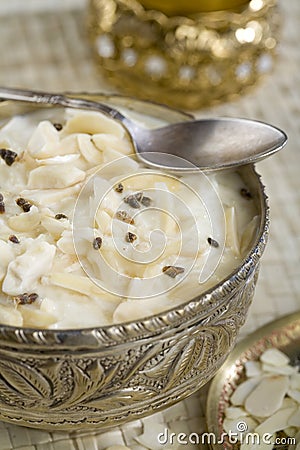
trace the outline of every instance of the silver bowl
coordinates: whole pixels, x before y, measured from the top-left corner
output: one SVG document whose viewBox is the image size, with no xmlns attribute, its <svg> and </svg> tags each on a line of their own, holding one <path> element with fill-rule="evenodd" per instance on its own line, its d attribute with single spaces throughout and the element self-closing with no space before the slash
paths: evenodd
<svg viewBox="0 0 300 450">
<path fill-rule="evenodd" d="M 259 268 L 259 263 L 267 241 L 269 221 L 267 201 L 260 179 L 251 165 L 240 169 L 240 174 L 253 194 L 261 220 L 252 248 L 239 267 L 222 282 L 197 298 L 182 300 L 182 305 L 157 315 L 136 321 L 98 328 L 69 330 L 42 330 L 0 326 L 0 420 L 30 427 L 52 430 L 69 430 L 88 429 L 96 426 L 104 430 L 161 410 L 187 397 L 209 381 L 223 363 L 234 345 L 239 329 L 243 325 L 253 296 Z M 172 122 L 190 118 L 186 114 L 157 105 L 122 97 L 112 97 L 94 94 L 93 98 Z M 33 108 L 4 101 L 0 106 L 0 119 Z"/>
</svg>

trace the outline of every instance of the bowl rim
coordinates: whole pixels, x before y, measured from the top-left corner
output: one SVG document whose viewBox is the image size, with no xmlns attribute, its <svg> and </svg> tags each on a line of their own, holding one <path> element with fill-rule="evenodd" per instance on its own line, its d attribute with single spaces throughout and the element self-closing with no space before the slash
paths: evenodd
<svg viewBox="0 0 300 450">
<path fill-rule="evenodd" d="M 13 342 L 17 343 L 44 346 L 56 344 L 60 345 L 65 344 L 69 347 L 90 346 L 101 345 L 105 347 L 122 344 L 156 335 L 180 325 L 185 321 L 200 320 L 198 310 L 212 302 L 211 312 L 220 305 L 219 301 L 225 296 L 228 303 L 228 294 L 235 290 L 241 282 L 245 282 L 258 263 L 266 245 L 268 237 L 270 217 L 268 200 L 263 183 L 253 164 L 249 164 L 241 169 L 247 170 L 256 180 L 258 189 L 260 208 L 261 212 L 259 229 L 254 243 L 238 267 L 233 270 L 230 274 L 214 286 L 196 297 L 183 302 L 176 307 L 170 308 L 154 315 L 147 316 L 141 319 L 102 326 L 96 326 L 84 328 L 48 329 L 25 327 L 20 327 L 0 324 L 0 342 Z M 108 103 L 118 101 L 130 103 L 124 107 L 135 110 L 132 104 L 151 107 L 158 111 L 167 111 L 181 116 L 183 120 L 194 119 L 193 115 L 157 102 L 146 100 L 137 99 L 130 96 L 106 93 L 65 92 L 66 95 L 77 97 L 99 99 Z M 1 107 L 16 103 L 12 101 L 1 101 Z M 83 338 L 80 345 L 78 341 L 79 335 Z M 205 309 L 205 314 L 209 314 L 209 309 Z M 31 106 L 31 110 L 36 109 Z"/>
</svg>

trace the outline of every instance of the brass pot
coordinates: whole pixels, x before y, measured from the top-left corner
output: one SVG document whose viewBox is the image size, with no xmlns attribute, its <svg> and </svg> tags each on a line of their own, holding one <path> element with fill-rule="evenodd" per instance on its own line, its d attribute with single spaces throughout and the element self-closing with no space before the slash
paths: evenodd
<svg viewBox="0 0 300 450">
<path fill-rule="evenodd" d="M 275 62 L 277 44 L 279 37 L 280 16 L 277 10 L 275 0 L 232 0 L 160 2 L 156 0 L 90 0 L 87 24 L 90 41 L 99 70 L 106 76 L 108 80 L 122 91 L 141 98 L 161 102 L 184 109 L 196 109 L 218 102 L 235 98 L 272 70 Z"/>
<path fill-rule="evenodd" d="M 182 305 L 157 315 L 133 322 L 99 328 L 68 330 L 42 330 L 0 326 L 0 420 L 31 427 L 53 430 L 75 430 L 96 427 L 106 429 L 161 410 L 190 395 L 210 380 L 225 360 L 233 346 L 240 328 L 244 323 L 254 292 L 261 257 L 267 241 L 269 221 L 267 200 L 259 177 L 251 165 L 240 169 L 240 174 L 253 194 L 260 217 L 260 224 L 251 249 L 241 265 L 222 282 L 199 297 L 191 299 L 182 299 Z M 130 109 L 148 116 L 172 122 L 190 118 L 186 114 L 157 105 L 127 98 L 97 95 L 85 97 Z M 3 101 L 0 106 L 0 118 L 10 117 L 12 113 L 23 112 L 31 107 Z"/>
</svg>

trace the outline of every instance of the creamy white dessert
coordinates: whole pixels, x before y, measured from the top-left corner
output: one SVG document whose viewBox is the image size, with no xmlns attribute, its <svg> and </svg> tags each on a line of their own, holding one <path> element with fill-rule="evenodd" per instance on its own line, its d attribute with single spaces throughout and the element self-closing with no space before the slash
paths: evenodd
<svg viewBox="0 0 300 450">
<path fill-rule="evenodd" d="M 129 139 L 123 127 L 117 122 L 99 113 L 75 110 L 54 111 L 15 116 L 0 129 L 0 285 L 0 323 L 16 326 L 59 329 L 93 327 L 134 320 L 164 311 L 193 298 L 224 279 L 238 266 L 251 245 L 259 220 L 252 196 L 237 173 L 217 173 L 207 176 L 200 173 L 177 176 L 147 168 L 136 159 Z"/>
</svg>

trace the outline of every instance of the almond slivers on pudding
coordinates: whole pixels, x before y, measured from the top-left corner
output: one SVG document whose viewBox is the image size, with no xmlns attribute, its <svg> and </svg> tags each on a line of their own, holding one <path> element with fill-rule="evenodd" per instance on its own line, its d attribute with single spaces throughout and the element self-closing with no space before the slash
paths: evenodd
<svg viewBox="0 0 300 450">
<path fill-rule="evenodd" d="M 68 109 L 61 111 L 32 113 L 14 117 L 1 128 L 0 135 L 0 323 L 21 327 L 60 329 L 94 327 L 135 320 L 170 309 L 197 296 L 221 281 L 239 265 L 251 246 L 259 221 L 252 195 L 236 172 L 216 173 L 207 176 L 199 173 L 177 176 L 146 167 L 136 159 L 129 137 L 124 129 L 118 122 L 99 113 Z"/>
</svg>

